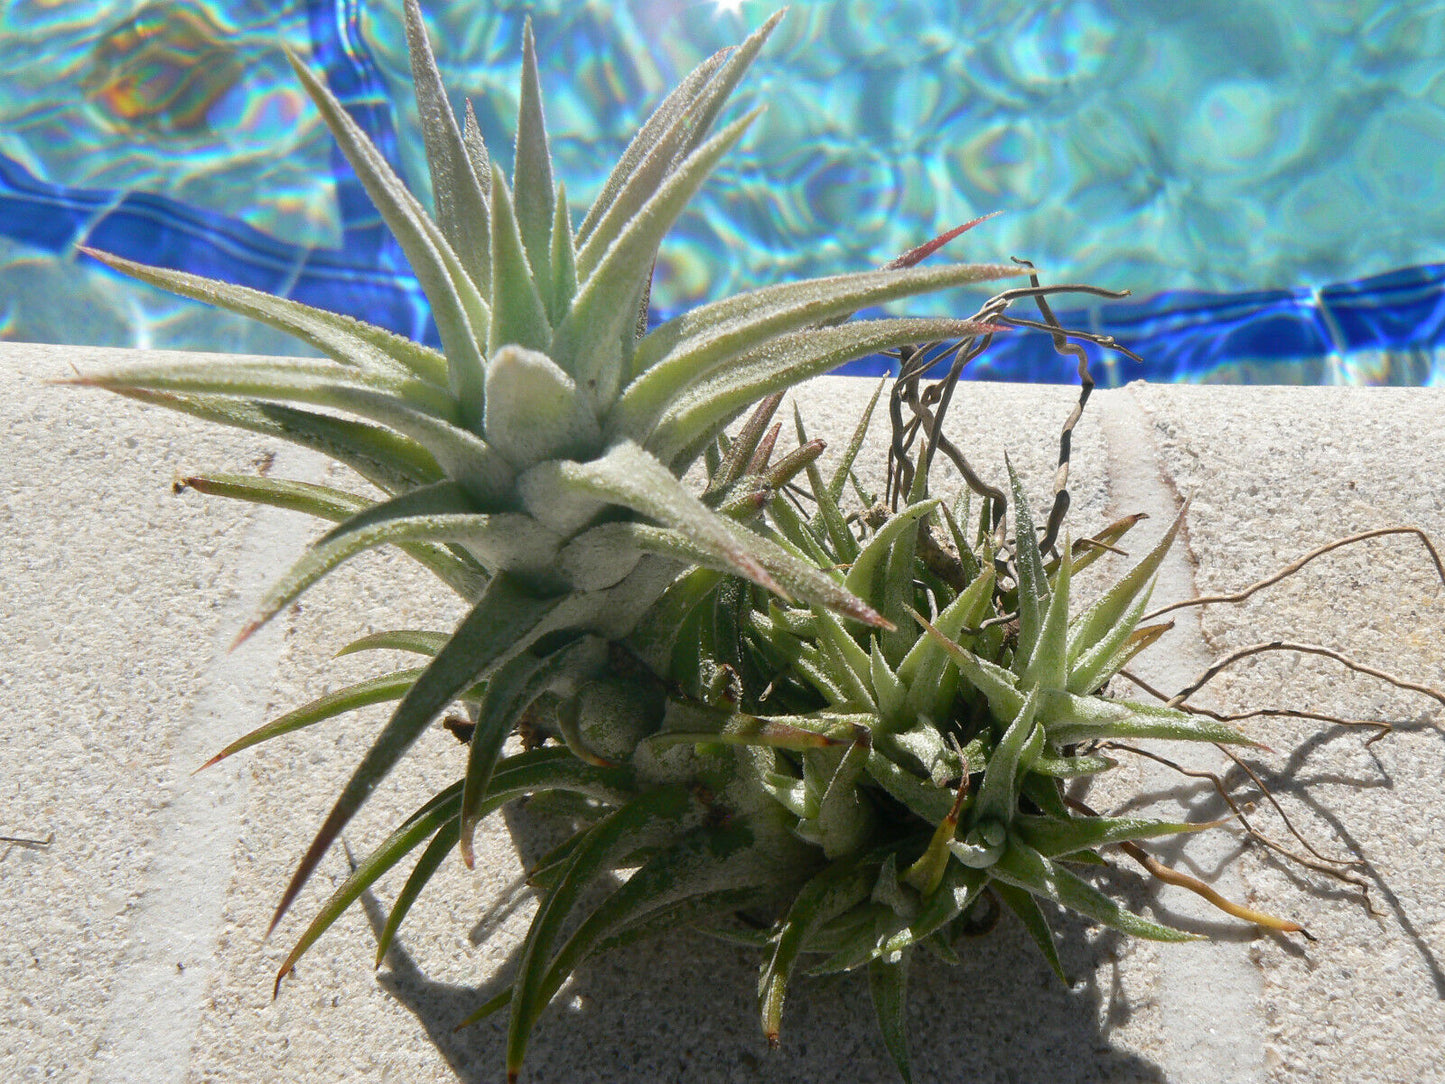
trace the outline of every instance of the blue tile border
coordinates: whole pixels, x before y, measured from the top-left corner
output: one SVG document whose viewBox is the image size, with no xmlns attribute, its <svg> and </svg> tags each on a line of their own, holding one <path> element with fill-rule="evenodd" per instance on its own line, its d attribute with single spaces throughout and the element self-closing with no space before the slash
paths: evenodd
<svg viewBox="0 0 1445 1084">
<path fill-rule="evenodd" d="M 440 345 L 424 298 L 397 244 L 385 229 L 351 168 L 333 145 L 331 152 L 342 231 L 342 248 L 331 250 L 289 244 L 233 218 L 146 193 L 65 187 L 38 179 L 17 162 L 0 155 L 0 236 L 66 258 L 81 243 L 135 260 L 231 281 L 362 318 L 433 345 Z M 1429 264 L 1323 287 L 1231 294 L 1178 291 L 1058 313 L 1062 323 L 1115 337 L 1147 360 L 1142 364 L 1109 355 L 1096 377 L 1114 386 L 1137 378 L 1155 380 L 1198 379 L 1223 366 L 1286 363 L 1362 351 L 1427 351 L 1445 347 L 1445 264 Z M 324 70 L 334 92 L 393 165 L 398 161 L 395 118 L 380 73 L 359 30 L 360 0 L 306 0 L 313 63 Z M 1074 381 L 1074 363 L 1055 354 L 1046 336 L 1016 332 L 1001 336 L 969 374 L 974 378 L 1040 382 Z M 885 370 L 886 358 L 853 363 L 842 371 L 876 374 Z"/>
</svg>

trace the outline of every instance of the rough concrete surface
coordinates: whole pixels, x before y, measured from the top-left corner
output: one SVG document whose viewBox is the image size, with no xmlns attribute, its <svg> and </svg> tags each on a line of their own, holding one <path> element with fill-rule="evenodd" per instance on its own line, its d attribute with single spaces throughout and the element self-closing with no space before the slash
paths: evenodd
<svg viewBox="0 0 1445 1084">
<path fill-rule="evenodd" d="M 452 1031 L 505 977 L 535 903 L 520 885 L 521 861 L 546 843 L 515 810 L 489 823 L 475 874 L 448 860 L 412 914 L 397 951 L 373 974 L 375 905 L 345 914 L 271 1000 L 272 976 L 291 944 L 348 867 L 338 848 L 270 941 L 262 938 L 280 888 L 386 713 L 372 708 L 260 746 L 196 776 L 191 773 L 212 751 L 293 705 L 400 661 L 365 655 L 330 661 L 339 645 L 376 628 L 449 626 L 458 606 L 399 554 L 373 553 L 350 563 L 234 653 L 226 650 L 263 591 L 318 531 L 306 518 L 171 490 L 184 472 L 252 471 L 350 484 L 319 458 L 278 443 L 45 380 L 138 358 L 122 351 L 0 346 L 0 397 L 8 452 L 0 466 L 0 693 L 0 834 L 54 840 L 44 848 L 0 843 L 0 1079 L 86 1081 L 489 1081 L 501 1079 L 504 1021 Z M 1299 718 L 1259 717 L 1242 723 L 1271 748 L 1246 756 L 1310 843 L 1328 856 L 1358 851 L 1376 918 L 1351 887 L 1278 858 L 1229 827 L 1152 850 L 1244 902 L 1303 921 L 1317 940 L 1256 934 L 1178 888 L 1150 888 L 1121 857 L 1111 880 L 1138 907 L 1214 938 L 1175 947 L 1127 941 L 1068 916 L 1056 923 L 1073 988 L 1060 986 L 1013 923 L 971 945 L 961 969 L 919 959 L 909 1005 L 918 1082 L 1431 1082 L 1445 1079 L 1445 746 L 1440 705 L 1310 654 L 1274 651 L 1232 665 L 1193 699 L 1222 711 L 1278 707 L 1400 722 L 1395 734 L 1367 747 L 1368 732 Z M 1179 558 L 1162 576 L 1156 602 L 1243 587 L 1333 538 L 1380 526 L 1416 524 L 1445 542 L 1445 394 L 1437 390 L 1136 386 L 1095 394 L 1073 439 L 1074 535 L 1133 510 L 1150 512 L 1131 553 L 1158 537 L 1183 496 L 1193 497 Z M 682 932 L 586 965 L 539 1024 L 525 1081 L 892 1081 L 862 980 L 800 982 L 789 997 L 781 1051 L 768 1052 L 755 1022 L 756 961 L 745 951 Z M 1279 639 L 1337 647 L 1362 663 L 1425 683 L 1445 686 L 1445 597 L 1419 540 L 1397 534 L 1325 556 L 1241 605 L 1185 609 L 1140 675 L 1173 692 L 1227 651 Z M 975 384 L 956 396 L 948 430 L 982 474 L 999 479 L 1006 448 L 1043 507 L 1074 388 Z M 441 729 L 423 740 L 345 834 L 359 854 L 460 769 L 457 743 Z M 1209 783 L 1129 760 L 1090 800 L 1116 809 L 1185 807 L 1192 820 L 1224 812 Z M 825 379 L 799 393 L 812 434 L 845 442 L 873 383 Z M 1259 797 L 1246 776 L 1211 748 L 1189 763 L 1224 773 L 1242 798 Z M 878 485 L 887 425 L 878 423 L 864 456 Z M 1290 839 L 1278 816 L 1261 800 L 1255 823 L 1270 836 Z M 406 868 L 378 885 L 378 901 L 394 900 Z"/>
</svg>

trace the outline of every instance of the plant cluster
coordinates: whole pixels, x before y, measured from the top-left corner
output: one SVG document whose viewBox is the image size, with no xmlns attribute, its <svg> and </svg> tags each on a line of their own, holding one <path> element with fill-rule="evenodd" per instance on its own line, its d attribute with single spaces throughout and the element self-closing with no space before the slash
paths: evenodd
<svg viewBox="0 0 1445 1084">
<path fill-rule="evenodd" d="M 153 364 L 74 381 L 321 450 L 375 486 L 379 497 L 267 477 L 188 477 L 193 489 L 307 512 L 335 524 L 270 591 L 243 638 L 352 556 L 377 545 L 399 545 L 461 596 L 469 610 L 455 629 L 376 632 L 341 649 L 414 652 L 423 664 L 366 680 L 298 708 L 228 745 L 214 760 L 371 703 L 397 703 L 300 862 L 275 914 L 274 927 L 359 807 L 441 714 L 466 749 L 457 776 L 361 860 L 301 936 L 276 981 L 377 878 L 420 849 L 378 941 L 378 963 L 428 880 L 454 850 L 470 866 L 477 823 L 519 796 L 560 795 L 574 831 L 529 873 L 540 900 L 508 989 L 477 1012 L 509 1011 L 508 1072 L 515 1079 L 540 1013 L 583 960 L 641 937 L 689 925 L 759 947 L 762 1030 L 776 1042 L 788 984 L 806 956 L 810 973 L 865 970 L 887 1049 L 908 1078 L 904 1004 L 909 961 L 916 948 L 956 959 L 955 942 L 1004 907 L 1017 915 L 1054 970 L 1064 973 L 1046 915 L 1055 904 L 1126 933 L 1167 941 L 1194 936 L 1128 911 L 1075 871 L 1122 844 L 1155 874 L 1212 896 L 1211 890 L 1145 856 L 1135 841 L 1209 826 L 1097 814 L 1084 803 L 1078 783 L 1114 766 L 1110 751 L 1153 737 L 1249 746 L 1231 722 L 1186 707 L 1104 696 L 1103 688 L 1166 629 L 1146 614 L 1154 577 L 1179 521 L 1089 606 L 1072 606 L 1073 575 L 1112 550 L 1141 517 L 1129 517 L 1077 542 L 1063 536 L 1070 434 L 1093 388 L 1080 340 L 1119 350 L 1112 341 L 1062 328 L 1048 307 L 1046 288 L 1025 264 L 918 266 L 965 225 L 874 271 L 768 287 L 705 306 L 648 330 L 650 272 L 663 234 L 757 113 L 710 131 L 777 20 L 695 69 L 644 124 L 578 227 L 552 171 L 530 30 L 526 36 L 515 162 L 510 181 L 492 164 L 469 108 L 459 126 L 441 84 L 415 0 L 406 0 L 407 29 L 436 210 L 424 210 L 326 87 L 298 61 L 295 69 L 403 249 L 431 302 L 444 350 L 439 353 L 361 322 L 248 289 L 91 253 L 141 280 L 260 319 L 316 347 L 326 359 Z M 1062 433 L 1057 491 L 1042 535 L 1012 467 L 1007 488 L 986 483 L 942 431 L 961 369 L 1006 329 L 1040 329 L 1080 362 L 1081 400 Z M 799 417 L 797 450 L 775 459 L 782 391 L 847 360 L 881 351 L 896 353 L 889 491 L 878 501 L 851 475 L 869 417 L 827 479 Z M 848 319 L 862 307 L 1013 274 L 1032 284 L 998 294 L 970 319 Z M 929 467 L 939 453 L 957 463 L 969 486 L 952 505 L 929 493 Z M 1283 931 L 1299 926 L 1211 897 L 1241 918 Z M 701 458 L 709 480 L 699 496 L 679 479 Z M 949 374 L 920 390 L 927 366 L 943 359 Z M 1038 321 L 1010 310 L 1023 299 L 1038 304 Z"/>
</svg>

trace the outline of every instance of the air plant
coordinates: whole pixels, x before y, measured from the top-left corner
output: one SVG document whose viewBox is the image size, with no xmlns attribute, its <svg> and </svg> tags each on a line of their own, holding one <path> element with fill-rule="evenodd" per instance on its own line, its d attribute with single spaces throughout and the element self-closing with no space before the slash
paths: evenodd
<svg viewBox="0 0 1445 1084">
<path fill-rule="evenodd" d="M 920 267 L 960 226 L 877 270 L 755 290 L 646 329 L 651 268 L 665 231 L 756 114 L 709 131 L 778 19 L 693 71 L 642 127 L 579 226 L 552 172 L 531 33 L 526 33 L 515 168 L 509 181 L 491 162 L 469 109 L 458 125 L 441 85 L 415 0 L 406 0 L 407 30 L 436 207 L 427 214 L 316 75 L 295 61 L 296 72 L 410 259 L 437 317 L 443 353 L 357 321 L 225 283 L 91 254 L 147 282 L 271 323 L 317 348 L 329 359 L 154 363 L 73 381 L 326 452 L 375 488 L 374 496 L 264 476 L 192 476 L 184 484 L 200 491 L 307 512 L 333 524 L 267 595 L 246 636 L 358 552 L 395 544 L 436 574 L 469 608 L 455 629 L 381 631 L 346 644 L 341 655 L 386 648 L 416 654 L 421 665 L 379 675 L 297 708 L 229 744 L 214 761 L 368 704 L 397 703 L 283 891 L 273 928 L 356 812 L 439 716 L 464 745 L 456 776 L 364 856 L 299 937 L 276 982 L 379 877 L 420 851 L 379 935 L 378 964 L 428 881 L 454 851 L 470 867 L 478 823 L 510 801 L 560 795 L 572 832 L 529 873 L 539 901 L 508 988 L 473 1014 L 508 1011 L 507 1072 L 515 1080 L 540 1013 L 585 960 L 642 937 L 691 926 L 759 947 L 762 1031 L 776 1043 L 790 979 L 806 957 L 811 972 L 866 971 L 885 1042 L 905 1079 L 910 1075 L 903 1015 L 909 962 L 919 947 L 947 958 L 992 909 L 1016 913 L 1054 970 L 1064 973 L 1046 915 L 1056 904 L 1128 934 L 1168 941 L 1196 936 L 1128 910 L 1079 873 L 1120 845 L 1157 877 L 1195 890 L 1244 920 L 1287 933 L 1300 925 L 1219 899 L 1210 888 L 1147 857 L 1138 842 L 1211 825 L 1096 814 L 1078 787 L 1157 737 L 1250 748 L 1245 732 L 1186 703 L 1200 682 L 1160 705 L 1104 693 L 1166 629 L 1147 612 L 1152 585 L 1179 521 L 1087 608 L 1073 607 L 1073 575 L 1116 548 L 1142 517 L 1130 517 L 1074 542 L 1064 532 L 1070 436 L 1093 387 L 1081 341 L 1128 353 L 1112 340 L 1062 328 L 1046 298 L 1091 287 L 1045 286 L 1025 263 Z M 1001 332 L 1042 331 L 1078 362 L 1082 394 L 1062 433 L 1054 499 L 1041 536 L 1021 481 L 987 484 L 942 429 L 963 368 Z M 781 392 L 806 378 L 875 351 L 895 351 L 890 481 L 882 502 L 861 492 L 851 474 L 869 418 L 827 480 L 800 418 L 797 450 L 775 459 Z M 909 295 L 1021 274 L 1031 285 L 999 293 L 969 319 L 849 320 L 854 311 Z M 953 504 L 929 492 L 929 468 L 940 453 L 956 462 L 968 486 Z M 699 496 L 680 479 L 701 458 L 709 480 Z M 942 359 L 949 375 L 920 390 L 928 363 Z M 1025 299 L 1038 304 L 1038 321 L 1012 310 Z M 1440 692 L 1365 670 L 1444 701 Z M 850 485 L 863 506 L 845 513 Z"/>
</svg>

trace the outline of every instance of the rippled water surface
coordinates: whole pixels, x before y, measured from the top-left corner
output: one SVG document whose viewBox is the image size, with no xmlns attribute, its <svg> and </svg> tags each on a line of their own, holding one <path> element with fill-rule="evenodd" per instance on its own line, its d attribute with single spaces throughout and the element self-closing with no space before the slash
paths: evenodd
<svg viewBox="0 0 1445 1084">
<path fill-rule="evenodd" d="M 1027 257 L 1048 277 L 1134 291 L 1131 303 L 1080 309 L 1073 322 L 1117 334 L 1147 358 L 1108 369 L 1111 378 L 1294 382 L 1445 383 L 1435 356 L 1445 344 L 1445 4 L 1328 0 L 1255 2 L 803 2 L 794 3 L 742 94 L 770 107 L 675 231 L 658 266 L 654 302 L 660 315 L 763 282 L 875 266 L 947 227 L 996 209 L 1005 212 L 952 246 L 955 258 Z M 13 0 L 0 7 L 0 335 L 18 339 L 267 351 L 294 350 L 286 339 L 120 280 L 72 252 L 78 242 L 275 290 L 426 336 L 427 316 L 404 262 L 385 237 L 289 69 L 279 45 L 307 53 L 407 178 L 424 192 L 426 167 L 413 115 L 399 0 Z M 739 40 L 769 13 L 769 4 L 665 1 L 503 3 L 431 3 L 434 48 L 451 89 L 472 99 L 494 158 L 509 162 L 523 18 L 534 19 L 554 156 L 578 217 L 633 131 L 664 93 L 703 56 Z M 1044 342 L 1000 351 L 979 373 L 997 378 L 1067 379 Z M 940 297 L 912 304 L 912 311 L 970 311 L 978 298 Z"/>
</svg>

